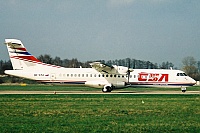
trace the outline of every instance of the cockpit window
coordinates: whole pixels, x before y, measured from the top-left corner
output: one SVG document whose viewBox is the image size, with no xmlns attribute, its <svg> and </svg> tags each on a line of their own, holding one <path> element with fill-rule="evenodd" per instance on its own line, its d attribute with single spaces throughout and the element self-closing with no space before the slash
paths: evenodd
<svg viewBox="0 0 200 133">
<path fill-rule="evenodd" d="M 177 76 L 188 76 L 184 73 L 177 73 Z"/>
<path fill-rule="evenodd" d="M 184 74 L 182 73 L 180 73 L 180 76 L 184 76 Z"/>
</svg>

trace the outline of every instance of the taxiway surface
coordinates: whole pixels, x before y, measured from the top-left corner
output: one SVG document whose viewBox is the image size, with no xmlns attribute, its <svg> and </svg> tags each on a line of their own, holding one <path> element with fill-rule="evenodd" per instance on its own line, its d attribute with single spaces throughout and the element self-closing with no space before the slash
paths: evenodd
<svg viewBox="0 0 200 133">
<path fill-rule="evenodd" d="M 100 91 L 0 91 L 0 94 L 200 94 L 200 91 L 187 91 L 183 93 L 184 92 L 178 91 L 145 91 L 141 92 L 135 91 L 113 91 L 109 93 L 104 93 Z"/>
</svg>

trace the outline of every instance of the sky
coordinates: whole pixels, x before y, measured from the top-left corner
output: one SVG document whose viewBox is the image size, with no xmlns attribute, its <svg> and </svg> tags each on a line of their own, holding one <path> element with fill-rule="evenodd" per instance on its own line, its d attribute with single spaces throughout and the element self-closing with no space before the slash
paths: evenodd
<svg viewBox="0 0 200 133">
<path fill-rule="evenodd" d="M 4 40 L 7 38 L 11 38 L 20 39 L 31 54 L 35 55 L 37 57 L 40 55 L 49 54 L 53 57 L 61 57 L 61 59 L 69 59 L 76 58 L 80 61 L 97 60 L 111 60 L 129 58 L 149 61 L 160 64 L 167 61 L 172 62 L 176 67 L 180 67 L 184 57 L 191 56 L 200 61 L 200 0 L 60 0 L 56 1 L 52 0 L 0 0 L 0 43 L 0 60 L 9 60 L 7 50 L 4 44 Z"/>
</svg>

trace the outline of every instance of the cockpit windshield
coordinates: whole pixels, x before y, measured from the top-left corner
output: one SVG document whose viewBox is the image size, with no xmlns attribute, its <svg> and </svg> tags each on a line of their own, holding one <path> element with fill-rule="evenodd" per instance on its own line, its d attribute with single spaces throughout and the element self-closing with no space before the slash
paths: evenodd
<svg viewBox="0 0 200 133">
<path fill-rule="evenodd" d="M 188 76 L 184 73 L 177 73 L 177 76 Z"/>
</svg>

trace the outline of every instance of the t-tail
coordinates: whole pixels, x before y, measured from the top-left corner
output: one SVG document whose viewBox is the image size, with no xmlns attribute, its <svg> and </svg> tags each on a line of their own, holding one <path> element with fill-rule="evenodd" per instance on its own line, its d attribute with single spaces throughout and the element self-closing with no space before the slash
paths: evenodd
<svg viewBox="0 0 200 133">
<path fill-rule="evenodd" d="M 5 43 L 7 46 L 8 51 L 11 62 L 14 70 L 25 70 L 31 68 L 41 69 L 42 68 L 53 67 L 60 68 L 60 66 L 51 65 L 49 64 L 43 63 L 34 56 L 33 55 L 29 53 L 20 40 L 16 39 L 5 39 Z"/>
<path fill-rule="evenodd" d="M 29 53 L 20 40 L 14 39 L 5 39 L 5 43 L 7 46 L 8 51 L 11 62 L 14 70 L 23 70 L 27 68 L 27 67 L 34 66 L 38 63 L 40 63 L 42 62 L 35 57 Z"/>
</svg>

